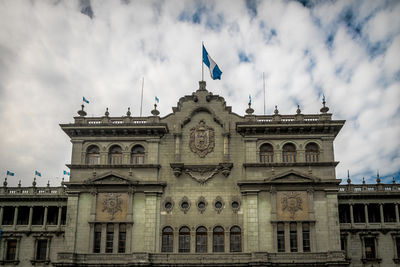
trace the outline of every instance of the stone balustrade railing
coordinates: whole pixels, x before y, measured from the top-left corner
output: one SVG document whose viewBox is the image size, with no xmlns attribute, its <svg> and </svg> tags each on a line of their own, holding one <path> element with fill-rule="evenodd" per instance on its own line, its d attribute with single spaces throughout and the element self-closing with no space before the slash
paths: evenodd
<svg viewBox="0 0 400 267">
<path fill-rule="evenodd" d="M 152 119 L 148 117 L 131 117 L 126 116 L 124 117 L 75 117 L 75 123 L 78 124 L 96 125 L 107 124 L 117 125 L 120 124 L 134 124 L 134 125 L 150 123 L 154 122 L 154 119 Z"/>
<path fill-rule="evenodd" d="M 254 116 L 254 118 L 257 123 L 272 123 L 279 122 L 283 123 L 302 122 L 306 122 L 306 123 L 310 122 L 314 122 L 331 120 L 331 114 L 310 114 L 306 115 L 302 114 L 292 115 L 285 115 L 275 114 L 277 115 L 272 115 Z"/>
<path fill-rule="evenodd" d="M 367 194 L 369 193 L 390 192 L 399 192 L 400 194 L 400 185 L 398 184 L 349 184 L 345 185 L 339 185 L 339 193 L 352 193 L 350 192 L 357 193 L 363 193 Z"/>
<path fill-rule="evenodd" d="M 0 195 L 51 195 L 55 195 L 53 196 L 62 195 L 66 195 L 65 191 L 65 187 L 61 186 L 59 187 L 0 187 Z"/>
</svg>

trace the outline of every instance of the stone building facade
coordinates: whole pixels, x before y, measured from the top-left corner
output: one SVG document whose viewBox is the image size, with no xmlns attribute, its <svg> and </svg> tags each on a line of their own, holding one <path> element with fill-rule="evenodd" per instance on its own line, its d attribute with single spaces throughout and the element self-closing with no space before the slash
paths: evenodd
<svg viewBox="0 0 400 267">
<path fill-rule="evenodd" d="M 273 116 L 255 116 L 250 104 L 244 117 L 233 113 L 223 98 L 208 91 L 202 80 L 197 91 L 181 98 L 171 114 L 161 118 L 155 106 L 150 117 L 132 117 L 130 111 L 124 117 L 111 117 L 108 111 L 101 117 L 88 117 L 82 107 L 73 123 L 59 125 L 72 141 L 71 173 L 70 180 L 59 187 L 36 187 L 35 183 L 30 187 L 8 187 L 6 181 L 0 189 L 0 221 L 2 232 L 0 247 L 0 264 L 26 266 L 217 266 L 398 266 L 400 230 L 398 199 L 400 191 L 398 185 L 355 185 L 339 186 L 340 180 L 336 179 L 333 141 L 344 124 L 342 120 L 333 120 L 324 102 L 320 113 L 311 115 L 302 114 L 299 107 L 295 115 L 281 115 L 276 108 Z M 365 221 L 359 221 L 358 205 L 370 203 L 364 211 Z M 374 213 L 375 207 L 379 207 L 379 223 Z"/>
</svg>

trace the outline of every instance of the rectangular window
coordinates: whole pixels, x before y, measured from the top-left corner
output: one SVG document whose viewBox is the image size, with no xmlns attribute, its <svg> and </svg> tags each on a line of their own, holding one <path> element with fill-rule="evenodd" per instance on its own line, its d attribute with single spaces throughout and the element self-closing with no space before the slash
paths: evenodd
<svg viewBox="0 0 400 267">
<path fill-rule="evenodd" d="M 63 206 L 62 208 L 61 217 L 61 225 L 66 225 L 66 220 L 67 210 L 67 206 Z"/>
<path fill-rule="evenodd" d="M 218 233 L 213 235 L 213 252 L 224 252 L 224 237 L 223 233 L 221 234 Z"/>
<path fill-rule="evenodd" d="M 290 223 L 290 251 L 292 252 L 296 252 L 298 251 L 297 240 L 297 224 L 295 223 Z"/>
<path fill-rule="evenodd" d="M 310 227 L 309 223 L 304 223 L 302 224 L 302 228 L 303 246 L 303 252 L 310 252 Z"/>
<path fill-rule="evenodd" d="M 95 224 L 94 227 L 94 241 L 93 252 L 96 253 L 100 253 L 101 242 L 101 238 L 102 226 L 101 224 Z"/>
<path fill-rule="evenodd" d="M 399 236 L 395 238 L 396 246 L 397 255 L 397 259 L 399 259 L 400 257 L 400 238 Z"/>
<path fill-rule="evenodd" d="M 111 156 L 110 161 L 111 165 L 118 165 L 122 164 L 122 154 L 111 154 Z"/>
<path fill-rule="evenodd" d="M 376 258 L 376 254 L 375 239 L 374 237 L 366 237 L 364 238 L 365 254 L 365 258 L 368 259 L 374 259 Z"/>
<path fill-rule="evenodd" d="M 340 238 L 341 246 L 341 250 L 347 252 L 347 236 L 343 235 L 342 234 Z"/>
<path fill-rule="evenodd" d="M 384 218 L 384 222 L 396 222 L 395 207 L 395 205 L 391 203 L 387 204 L 384 204 L 383 207 Z"/>
<path fill-rule="evenodd" d="M 365 223 L 365 213 L 364 204 L 355 204 L 354 206 L 353 204 L 353 208 L 354 222 L 357 223 Z"/>
<path fill-rule="evenodd" d="M 47 221 L 47 225 L 57 225 L 58 215 L 58 207 L 56 206 L 52 206 L 48 207 Z"/>
<path fill-rule="evenodd" d="M 351 222 L 350 215 L 350 206 L 347 204 L 339 204 L 339 222 L 342 223 L 349 223 Z"/>
<path fill-rule="evenodd" d="M 91 165 L 95 165 L 100 164 L 100 155 L 96 154 L 89 154 L 87 157 L 87 164 Z"/>
<path fill-rule="evenodd" d="M 107 224 L 106 235 L 106 248 L 105 252 L 108 253 L 113 253 L 113 248 L 114 230 L 114 224 Z"/>
<path fill-rule="evenodd" d="M 43 225 L 44 215 L 44 207 L 38 206 L 34 206 L 33 209 L 32 225 Z"/>
<path fill-rule="evenodd" d="M 368 217 L 369 223 L 377 223 L 381 222 L 380 211 L 380 205 L 378 204 L 369 204 L 368 207 Z"/>
<path fill-rule="evenodd" d="M 17 221 L 17 225 L 28 225 L 29 221 L 29 216 L 30 208 L 26 206 L 22 206 L 18 207 L 18 214 Z"/>
<path fill-rule="evenodd" d="M 118 245 L 118 253 L 125 253 L 126 247 L 126 224 L 120 224 L 119 227 Z"/>
<path fill-rule="evenodd" d="M 196 252 L 199 253 L 206 253 L 207 251 L 207 235 L 202 233 L 203 234 L 197 234 L 196 237 Z"/>
<path fill-rule="evenodd" d="M 180 233 L 179 238 L 179 252 L 185 252 L 183 253 L 190 252 L 190 236 L 189 234 L 181 235 Z"/>
<path fill-rule="evenodd" d="M 16 256 L 17 240 L 7 240 L 6 260 L 16 260 Z"/>
<path fill-rule="evenodd" d="M 37 240 L 36 255 L 36 260 L 40 261 L 44 261 L 46 260 L 47 248 L 47 244 L 48 240 Z"/>
<path fill-rule="evenodd" d="M 14 207 L 6 206 L 3 209 L 3 220 L 2 224 L 5 225 L 13 225 L 14 221 L 15 208 Z"/>
<path fill-rule="evenodd" d="M 277 244 L 278 252 L 285 252 L 285 237 L 284 224 L 282 223 L 278 223 L 277 226 Z"/>
</svg>

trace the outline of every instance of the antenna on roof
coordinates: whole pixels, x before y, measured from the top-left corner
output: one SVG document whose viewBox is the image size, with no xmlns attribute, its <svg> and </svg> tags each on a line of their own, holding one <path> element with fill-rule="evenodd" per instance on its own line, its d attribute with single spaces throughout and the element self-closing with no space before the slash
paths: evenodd
<svg viewBox="0 0 400 267">
<path fill-rule="evenodd" d="M 142 84 L 141 93 L 141 97 L 140 112 L 140 117 L 142 117 L 142 111 L 143 97 L 144 80 L 144 77 L 142 77 Z"/>
<path fill-rule="evenodd" d="M 263 85 L 264 99 L 264 115 L 266 115 L 266 93 L 265 86 L 265 82 L 264 71 L 263 74 Z"/>
</svg>

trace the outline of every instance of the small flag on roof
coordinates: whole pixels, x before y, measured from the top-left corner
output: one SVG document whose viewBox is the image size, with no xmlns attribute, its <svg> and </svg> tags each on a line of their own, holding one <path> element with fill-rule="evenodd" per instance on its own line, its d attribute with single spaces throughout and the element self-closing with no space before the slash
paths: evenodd
<svg viewBox="0 0 400 267">
<path fill-rule="evenodd" d="M 63 173 L 63 175 L 68 175 L 69 177 L 70 174 L 71 173 L 64 170 Z"/>
<path fill-rule="evenodd" d="M 15 173 L 7 170 L 7 176 L 14 176 L 15 174 Z"/>
<path fill-rule="evenodd" d="M 249 103 L 250 105 L 252 101 L 251 96 L 249 93 Z"/>
<path fill-rule="evenodd" d="M 83 98 L 83 102 L 87 102 L 85 103 L 89 104 L 89 100 L 84 97 Z"/>
<path fill-rule="evenodd" d="M 42 176 L 41 173 L 36 170 L 35 171 L 35 176 L 37 176 L 41 177 Z"/>
<path fill-rule="evenodd" d="M 159 103 L 159 99 L 156 95 L 155 97 L 155 101 L 158 103 Z"/>
</svg>

